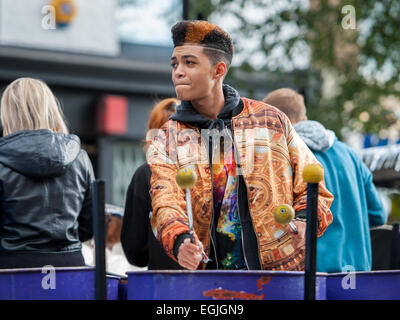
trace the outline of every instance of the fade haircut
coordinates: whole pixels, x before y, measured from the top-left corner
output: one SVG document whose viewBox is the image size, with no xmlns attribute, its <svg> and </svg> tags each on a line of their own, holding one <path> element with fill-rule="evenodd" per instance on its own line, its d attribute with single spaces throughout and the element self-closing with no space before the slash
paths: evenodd
<svg viewBox="0 0 400 320">
<path fill-rule="evenodd" d="M 304 102 L 304 97 L 298 93 L 294 90 L 289 88 L 282 88 L 271 92 L 263 99 L 263 103 L 264 102 L 277 108 L 284 112 L 292 123 L 295 124 L 298 122 L 305 120 L 306 114 L 306 108 Z"/>
<path fill-rule="evenodd" d="M 214 65 L 221 61 L 223 61 L 227 65 L 227 69 L 231 65 L 234 49 L 231 37 L 226 32 L 216 25 L 206 21 L 198 20 L 186 20 L 176 23 L 171 30 L 174 47 L 190 44 L 199 45 L 204 47 L 204 52 L 209 58 L 212 64 Z"/>
</svg>

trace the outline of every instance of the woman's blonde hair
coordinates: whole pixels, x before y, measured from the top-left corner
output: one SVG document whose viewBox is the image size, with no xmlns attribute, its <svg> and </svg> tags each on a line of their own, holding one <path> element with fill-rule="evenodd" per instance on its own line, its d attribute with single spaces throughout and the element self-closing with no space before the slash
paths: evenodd
<svg viewBox="0 0 400 320">
<path fill-rule="evenodd" d="M 57 133 L 63 133 L 67 134 L 68 130 L 63 118 L 57 99 L 47 85 L 43 81 L 31 78 L 19 78 L 11 83 L 5 90 L 2 96 L 0 108 L 1 108 L 0 116 L 3 128 L 3 135 L 5 136 L 18 131 L 25 130 L 32 130 L 47 129 Z"/>
</svg>

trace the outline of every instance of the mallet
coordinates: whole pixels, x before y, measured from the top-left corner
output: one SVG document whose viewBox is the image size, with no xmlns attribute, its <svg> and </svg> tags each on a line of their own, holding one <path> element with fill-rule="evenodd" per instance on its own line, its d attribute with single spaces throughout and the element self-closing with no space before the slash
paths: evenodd
<svg viewBox="0 0 400 320">
<path fill-rule="evenodd" d="M 194 243 L 193 223 L 193 219 L 191 201 L 191 197 L 190 190 L 195 184 L 197 180 L 196 172 L 190 167 L 184 167 L 179 170 L 176 176 L 176 181 L 179 186 L 180 187 L 185 190 L 187 212 L 189 223 L 189 234 L 191 243 Z M 207 263 L 209 260 L 207 256 L 204 252 L 202 254 L 203 258 L 203 262 Z"/>
<path fill-rule="evenodd" d="M 311 164 L 313 165 L 308 165 L 304 168 L 302 176 L 304 181 L 307 182 L 307 207 L 306 244 L 305 272 L 304 295 L 304 300 L 315 300 L 316 269 L 317 229 L 318 205 L 318 183 L 323 180 L 323 169 L 321 165 L 317 164 Z"/>
<path fill-rule="evenodd" d="M 279 223 L 283 225 L 289 225 L 293 231 L 293 232 L 298 233 L 297 229 L 293 222 L 291 221 L 295 218 L 295 213 L 293 207 L 287 204 L 283 204 L 278 206 L 277 206 L 274 211 L 274 219 Z"/>
</svg>

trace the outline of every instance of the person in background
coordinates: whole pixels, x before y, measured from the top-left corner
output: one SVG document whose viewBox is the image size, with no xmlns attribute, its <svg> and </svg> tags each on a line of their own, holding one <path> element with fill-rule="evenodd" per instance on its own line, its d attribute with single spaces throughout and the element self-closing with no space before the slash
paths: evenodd
<svg viewBox="0 0 400 320">
<path fill-rule="evenodd" d="M 94 180 L 92 165 L 87 154 L 81 147 L 79 137 L 69 133 L 55 96 L 44 82 L 30 78 L 20 78 L 11 83 L 4 91 L 1 101 L 1 121 L 5 135 L 0 140 L 0 268 L 28 268 L 49 265 L 56 267 L 81 266 L 85 265 L 81 250 L 81 242 L 92 238 L 92 211 L 91 184 Z"/>
<path fill-rule="evenodd" d="M 121 234 L 122 226 L 123 208 L 117 206 L 106 204 L 105 212 L 106 216 L 105 220 L 107 228 L 106 229 L 106 248 L 110 250 L 117 244 L 120 242 L 120 238 Z"/>
<path fill-rule="evenodd" d="M 333 219 L 332 224 L 318 240 L 317 245 L 317 271 L 333 273 L 349 270 L 360 271 L 371 271 L 372 261 L 370 228 L 385 224 L 387 217 L 381 200 L 373 183 L 371 172 L 352 149 L 337 139 L 334 132 L 325 128 L 322 124 L 316 121 L 308 120 L 303 96 L 291 89 L 283 88 L 270 92 L 263 101 L 279 109 L 285 113 L 293 124 L 296 131 L 315 155 L 324 168 L 324 175 L 327 188 L 335 196 L 331 208 Z"/>
<path fill-rule="evenodd" d="M 128 261 L 132 264 L 141 267 L 147 266 L 151 270 L 174 269 L 182 269 L 177 263 L 167 256 L 162 247 L 155 237 L 150 226 L 149 215 L 152 211 L 150 192 L 149 194 L 151 172 L 146 162 L 136 170 L 127 191 L 125 209 L 122 226 L 121 237 L 122 246 Z M 159 129 L 169 118 L 175 111 L 178 100 L 174 98 L 167 98 L 156 104 L 151 113 L 148 124 L 148 130 Z M 147 149 L 148 145 L 144 148 Z"/>
</svg>

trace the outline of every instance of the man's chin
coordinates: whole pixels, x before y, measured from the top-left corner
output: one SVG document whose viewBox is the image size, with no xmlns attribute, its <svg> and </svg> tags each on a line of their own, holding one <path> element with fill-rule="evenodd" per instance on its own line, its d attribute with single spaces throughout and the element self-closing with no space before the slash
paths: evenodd
<svg viewBox="0 0 400 320">
<path fill-rule="evenodd" d="M 178 100 L 184 101 L 188 101 L 192 100 L 192 96 L 190 94 L 177 91 L 176 92 L 176 96 Z"/>
</svg>

